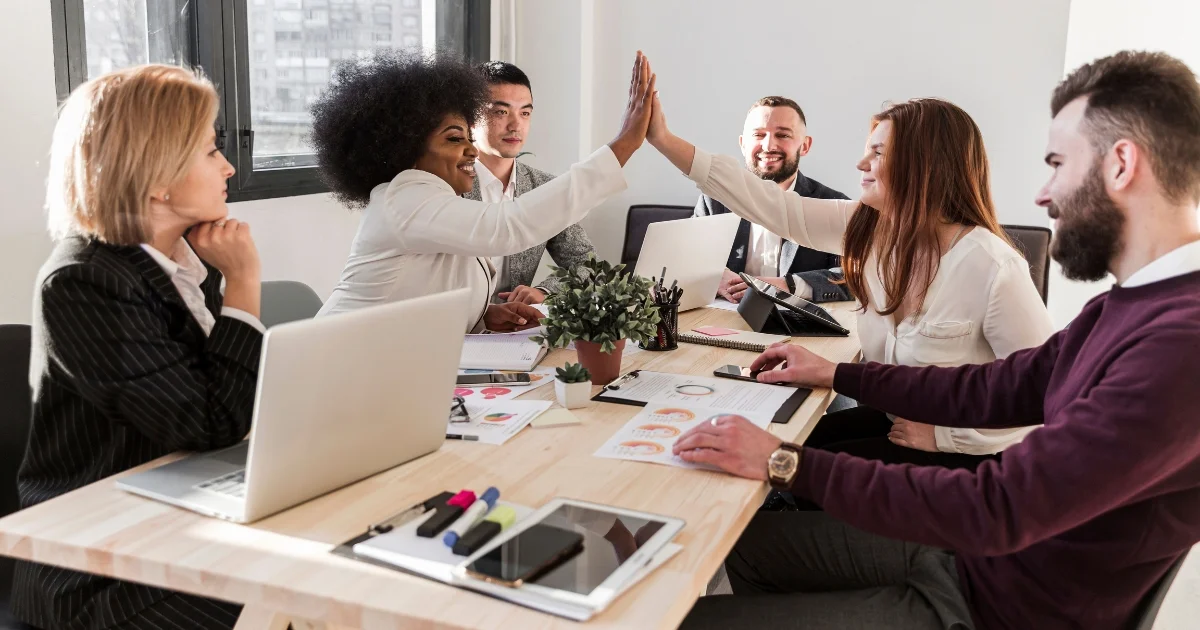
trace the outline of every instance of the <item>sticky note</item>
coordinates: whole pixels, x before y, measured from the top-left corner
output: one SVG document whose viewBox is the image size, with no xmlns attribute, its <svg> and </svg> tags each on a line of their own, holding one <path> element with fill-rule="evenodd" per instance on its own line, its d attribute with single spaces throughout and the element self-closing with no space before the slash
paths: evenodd
<svg viewBox="0 0 1200 630">
<path fill-rule="evenodd" d="M 722 336 L 738 334 L 739 331 L 730 329 L 710 326 L 704 327 L 694 329 L 695 332 L 710 336 Z"/>
<path fill-rule="evenodd" d="M 546 411 L 538 416 L 531 422 L 531 426 L 538 428 L 565 426 L 582 423 L 580 419 L 567 409 L 559 408 L 555 408 Z"/>
</svg>

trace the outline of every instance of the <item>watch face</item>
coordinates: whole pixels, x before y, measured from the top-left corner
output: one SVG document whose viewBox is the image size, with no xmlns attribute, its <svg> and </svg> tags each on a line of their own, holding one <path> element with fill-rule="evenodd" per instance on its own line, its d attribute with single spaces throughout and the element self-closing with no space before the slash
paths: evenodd
<svg viewBox="0 0 1200 630">
<path fill-rule="evenodd" d="M 793 452 L 781 449 L 774 452 L 769 460 L 769 474 L 773 477 L 781 479 L 786 479 L 791 476 L 797 467 L 798 459 L 797 455 Z"/>
</svg>

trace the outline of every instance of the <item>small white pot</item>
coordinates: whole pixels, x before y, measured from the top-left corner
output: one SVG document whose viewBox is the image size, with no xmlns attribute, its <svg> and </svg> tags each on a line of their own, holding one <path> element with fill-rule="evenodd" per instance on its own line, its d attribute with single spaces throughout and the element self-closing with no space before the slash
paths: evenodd
<svg viewBox="0 0 1200 630">
<path fill-rule="evenodd" d="M 586 406 L 590 400 L 591 389 L 592 383 L 588 381 L 577 383 L 566 383 L 556 378 L 555 381 L 555 390 L 558 403 L 567 409 L 574 409 Z"/>
</svg>

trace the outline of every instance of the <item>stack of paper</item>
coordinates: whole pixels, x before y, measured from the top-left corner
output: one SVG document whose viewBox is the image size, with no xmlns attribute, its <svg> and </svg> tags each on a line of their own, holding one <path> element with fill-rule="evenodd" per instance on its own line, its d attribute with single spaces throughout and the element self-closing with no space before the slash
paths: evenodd
<svg viewBox="0 0 1200 630">
<path fill-rule="evenodd" d="M 531 340 L 531 336 L 539 334 L 537 329 L 510 333 L 472 334 L 465 337 L 459 364 L 460 369 L 477 369 L 531 371 L 549 351 L 543 345 Z"/>
</svg>

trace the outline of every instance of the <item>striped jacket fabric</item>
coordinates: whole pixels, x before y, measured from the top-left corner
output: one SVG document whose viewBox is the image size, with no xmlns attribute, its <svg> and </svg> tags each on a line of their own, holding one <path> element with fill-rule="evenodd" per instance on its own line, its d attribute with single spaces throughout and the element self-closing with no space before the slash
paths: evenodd
<svg viewBox="0 0 1200 630">
<path fill-rule="evenodd" d="M 77 236 L 60 241 L 38 275 L 34 303 L 30 376 L 33 393 L 33 416 L 28 447 L 17 479 L 22 506 L 29 507 L 175 451 L 202 451 L 234 445 L 249 432 L 263 335 L 251 325 L 221 314 L 221 274 L 210 266 L 202 290 L 217 322 L 207 337 L 166 273 L 140 246 L 113 246 Z M 44 630 L 88 630 L 104 628 L 222 628 L 234 625 L 240 606 L 35 563 L 20 562 L 15 571 L 11 607 L 14 617 Z"/>
</svg>

